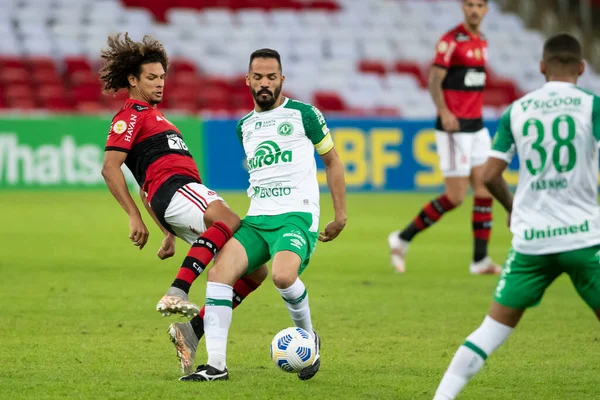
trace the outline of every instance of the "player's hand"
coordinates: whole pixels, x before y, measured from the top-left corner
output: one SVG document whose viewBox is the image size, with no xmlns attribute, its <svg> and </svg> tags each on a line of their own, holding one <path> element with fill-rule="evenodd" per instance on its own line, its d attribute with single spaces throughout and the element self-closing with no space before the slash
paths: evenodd
<svg viewBox="0 0 600 400">
<path fill-rule="evenodd" d="M 509 211 L 507 214 L 507 226 L 510 230 L 511 222 L 511 214 Z"/>
<path fill-rule="evenodd" d="M 129 239 L 133 242 L 134 245 L 140 248 L 140 251 L 144 247 L 148 240 L 149 232 L 142 219 L 140 216 L 132 216 L 129 223 L 130 231 Z"/>
<path fill-rule="evenodd" d="M 325 228 L 324 231 L 319 233 L 319 241 L 326 242 L 334 240 L 341 232 L 344 228 L 346 224 L 346 219 L 340 220 L 336 219 L 336 220 L 329 222 Z"/>
<path fill-rule="evenodd" d="M 170 234 L 166 235 L 162 242 L 162 244 L 158 251 L 157 256 L 162 260 L 172 257 L 175 253 L 175 245 L 176 239 L 174 235 L 169 233 Z"/>
<path fill-rule="evenodd" d="M 446 109 L 446 110 L 440 112 L 440 117 L 442 125 L 445 132 L 450 133 L 458 132 L 460 128 L 459 122 L 457 118 L 453 113 Z"/>
</svg>

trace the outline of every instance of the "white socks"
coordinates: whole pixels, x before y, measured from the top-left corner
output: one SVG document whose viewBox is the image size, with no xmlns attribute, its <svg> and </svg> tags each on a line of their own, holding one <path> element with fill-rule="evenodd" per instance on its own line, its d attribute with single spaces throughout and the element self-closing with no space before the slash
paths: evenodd
<svg viewBox="0 0 600 400">
<path fill-rule="evenodd" d="M 232 320 L 232 306 L 233 288 L 228 285 L 212 282 L 208 282 L 206 290 L 206 299 L 204 321 L 204 328 L 206 340 L 206 347 L 208 355 L 208 364 L 222 371 L 226 368 L 226 348 L 229 328 Z"/>
<path fill-rule="evenodd" d="M 278 289 L 288 309 L 295 326 L 304 329 L 313 337 L 313 331 L 310 312 L 308 297 L 306 289 L 299 277 L 290 287 L 283 289 Z"/>
<path fill-rule="evenodd" d="M 450 400 L 454 399 L 471 378 L 480 370 L 488 356 L 500 346 L 509 336 L 513 330 L 513 328 L 500 323 L 488 316 L 486 316 L 481 326 L 468 337 L 463 345 L 459 347 L 439 385 L 435 395 L 434 400 Z"/>
</svg>

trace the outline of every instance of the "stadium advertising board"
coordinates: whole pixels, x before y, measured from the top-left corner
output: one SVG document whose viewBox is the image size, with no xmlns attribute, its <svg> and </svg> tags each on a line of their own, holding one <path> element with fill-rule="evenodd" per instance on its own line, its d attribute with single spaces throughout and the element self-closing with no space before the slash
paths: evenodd
<svg viewBox="0 0 600 400">
<path fill-rule="evenodd" d="M 411 191 L 426 191 L 439 190 L 443 184 L 443 177 L 439 168 L 433 127 L 434 121 L 409 121 L 397 119 L 327 119 L 338 151 L 346 169 L 346 182 L 350 191 L 383 191 L 388 190 Z M 207 120 L 204 125 L 207 170 L 202 173 L 211 187 L 220 190 L 233 190 L 246 189 L 248 184 L 248 174 L 244 168 L 244 154 L 235 131 L 236 120 Z M 515 185 L 517 181 L 516 159 L 505 176 L 510 185 Z M 326 178 L 323 164 L 317 156 L 318 179 L 322 187 L 326 187 Z M 491 132 L 495 132 L 497 121 L 488 121 L 486 125 Z"/>
<path fill-rule="evenodd" d="M 17 188 L 21 189 L 34 188 L 95 188 L 106 187 L 100 172 L 102 165 L 105 144 L 110 126 L 110 117 L 92 116 L 33 116 L 28 118 L 13 118 L 3 117 L 0 121 L 0 189 Z M 196 118 L 169 118 L 180 129 L 189 148 L 200 167 L 203 159 L 201 147 L 202 131 L 201 121 Z M 136 185 L 132 175 L 127 170 L 126 175 L 129 184 Z"/>
</svg>

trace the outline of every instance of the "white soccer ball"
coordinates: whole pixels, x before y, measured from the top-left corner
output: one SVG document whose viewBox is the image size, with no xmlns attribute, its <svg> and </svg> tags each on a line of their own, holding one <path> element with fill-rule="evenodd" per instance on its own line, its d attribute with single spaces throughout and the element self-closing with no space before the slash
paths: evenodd
<svg viewBox="0 0 600 400">
<path fill-rule="evenodd" d="M 271 357 L 276 366 L 286 372 L 295 373 L 299 372 L 313 363 L 316 352 L 315 344 L 314 340 L 306 330 L 296 327 L 291 327 L 283 330 L 276 334 L 273 338 L 270 349 Z"/>
</svg>

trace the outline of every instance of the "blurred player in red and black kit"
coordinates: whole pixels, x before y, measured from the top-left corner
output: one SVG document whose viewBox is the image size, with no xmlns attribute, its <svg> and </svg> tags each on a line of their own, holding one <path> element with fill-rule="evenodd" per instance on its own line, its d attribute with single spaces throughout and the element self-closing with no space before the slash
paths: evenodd
<svg viewBox="0 0 600 400">
<path fill-rule="evenodd" d="M 171 287 L 158 303 L 157 310 L 166 316 L 175 313 L 190 317 L 197 315 L 201 309 L 187 298 L 190 286 L 240 225 L 240 219 L 216 193 L 202 184 L 197 167 L 179 131 L 157 108 L 163 97 L 165 77 L 168 66 L 168 56 L 161 43 L 148 36 L 141 42 L 134 42 L 126 34 L 108 38 L 108 48 L 100 54 L 106 62 L 100 71 L 105 91 L 129 90 L 129 97 L 123 107 L 113 118 L 107 141 L 102 174 L 112 194 L 129 216 L 130 240 L 141 249 L 146 245 L 149 233 L 138 209 L 129 192 L 121 168 L 123 162 L 129 168 L 139 185 L 142 202 L 165 236 L 157 255 L 162 260 L 175 254 L 175 236 L 189 243 L 191 247 Z M 194 317 L 193 323 L 178 323 L 170 325 L 169 334 L 176 347 L 184 372 L 189 371 L 198 342 L 203 333 L 203 319 Z M 257 273 L 239 280 L 234 287 L 234 306 L 238 304 L 266 278 L 267 270 L 264 265 Z"/>
<path fill-rule="evenodd" d="M 466 196 L 470 184 L 473 190 L 474 202 L 472 217 L 472 226 L 474 238 L 474 250 L 469 272 L 476 274 L 498 274 L 501 268 L 493 263 L 487 253 L 487 249 L 492 225 L 492 197 L 483 184 L 483 165 L 486 161 L 491 142 L 488 130 L 484 128 L 482 119 L 483 93 L 486 79 L 485 64 L 487 53 L 487 41 L 480 32 L 479 27 L 488 9 L 486 0 L 463 0 L 462 7 L 465 18 L 464 22 L 444 35 L 437 44 L 437 52 L 429 77 L 429 90 L 437 108 L 438 116 L 436 124 L 436 141 L 441 170 L 444 176 L 445 190 L 444 194 L 428 203 L 403 231 L 392 232 L 388 237 L 392 264 L 398 272 L 405 272 L 405 256 L 412 238 L 439 220 L 443 214 L 459 206 Z"/>
</svg>

